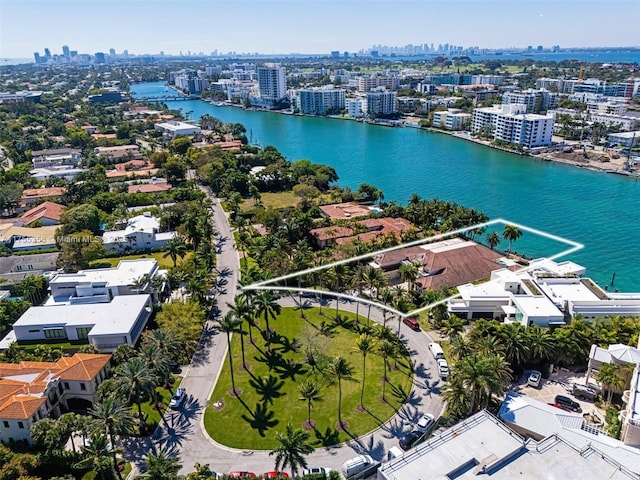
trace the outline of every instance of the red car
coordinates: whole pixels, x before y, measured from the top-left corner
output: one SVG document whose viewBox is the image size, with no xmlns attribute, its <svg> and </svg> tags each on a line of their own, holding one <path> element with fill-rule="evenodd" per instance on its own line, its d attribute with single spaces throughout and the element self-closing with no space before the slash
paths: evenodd
<svg viewBox="0 0 640 480">
<path fill-rule="evenodd" d="M 413 330 L 416 331 L 420 331 L 420 327 L 418 322 L 416 318 L 414 317 L 406 317 L 403 319 L 403 323 Z"/>
<path fill-rule="evenodd" d="M 270 479 L 285 478 L 289 478 L 289 475 L 285 472 L 271 471 L 269 472 L 265 472 L 261 477 L 265 480 Z"/>
<path fill-rule="evenodd" d="M 244 471 L 233 471 L 227 475 L 231 478 L 256 478 L 256 474 L 252 472 Z"/>
</svg>

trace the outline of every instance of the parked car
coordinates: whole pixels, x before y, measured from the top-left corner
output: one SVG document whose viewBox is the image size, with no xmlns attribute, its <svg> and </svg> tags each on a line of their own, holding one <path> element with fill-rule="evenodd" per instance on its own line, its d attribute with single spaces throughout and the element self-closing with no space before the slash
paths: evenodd
<svg viewBox="0 0 640 480">
<path fill-rule="evenodd" d="M 412 317 L 406 317 L 403 319 L 403 323 L 413 330 L 416 331 L 420 331 L 420 327 L 418 322 L 416 318 Z"/>
<path fill-rule="evenodd" d="M 266 480 L 268 479 L 289 478 L 289 474 L 285 473 L 287 472 L 270 471 L 270 472 L 264 472 L 261 478 Z"/>
<path fill-rule="evenodd" d="M 437 360 L 438 372 L 440 377 L 442 380 L 446 380 L 448 378 L 449 370 L 448 364 L 446 360 L 442 358 L 438 359 Z"/>
<path fill-rule="evenodd" d="M 589 401 L 594 401 L 598 395 L 598 391 L 591 387 L 584 385 L 578 384 L 574 384 L 573 387 L 572 392 L 575 397 L 578 398 Z"/>
<path fill-rule="evenodd" d="M 347 479 L 356 475 L 370 468 L 373 468 L 377 463 L 371 456 L 367 455 L 360 455 L 344 462 L 341 468 L 342 476 Z"/>
<path fill-rule="evenodd" d="M 169 407 L 173 409 L 177 409 L 181 407 L 184 402 L 186 398 L 186 389 L 181 387 L 179 387 L 174 394 L 169 404 Z"/>
<path fill-rule="evenodd" d="M 319 467 L 309 467 L 311 468 L 306 468 L 302 470 L 302 474 L 303 476 L 310 475 L 319 475 L 323 474 L 326 476 L 328 476 L 332 470 L 331 468 Z"/>
<path fill-rule="evenodd" d="M 233 471 L 228 474 L 228 477 L 233 478 L 256 478 L 256 474 L 252 472 L 244 471 Z"/>
<path fill-rule="evenodd" d="M 557 395 L 554 400 L 556 405 L 565 410 L 579 413 L 583 412 L 580 406 L 577 402 L 573 400 L 568 397 L 561 395 Z"/>
<path fill-rule="evenodd" d="M 422 437 L 423 433 L 415 430 L 403 436 L 399 439 L 399 446 L 405 451 L 409 449 Z"/>
<path fill-rule="evenodd" d="M 425 432 L 429 430 L 435 423 L 435 419 L 433 415 L 429 413 L 424 413 L 421 417 L 417 423 L 416 430 L 421 432 Z"/>
<path fill-rule="evenodd" d="M 438 343 L 434 342 L 433 343 L 429 343 L 429 348 L 432 354 L 435 359 L 444 359 L 444 353 L 441 347 Z"/>
<path fill-rule="evenodd" d="M 540 372 L 536 370 L 532 370 L 527 380 L 527 384 L 530 386 L 535 388 L 539 388 L 541 384 L 542 376 L 541 372 Z"/>
</svg>

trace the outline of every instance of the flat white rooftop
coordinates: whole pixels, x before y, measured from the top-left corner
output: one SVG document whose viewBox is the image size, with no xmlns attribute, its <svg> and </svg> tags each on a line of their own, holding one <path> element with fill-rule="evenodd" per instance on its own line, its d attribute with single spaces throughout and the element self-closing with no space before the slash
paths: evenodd
<svg viewBox="0 0 640 480">
<path fill-rule="evenodd" d="M 136 295 L 116 296 L 108 303 L 61 305 L 30 307 L 13 326 L 39 326 L 43 327 L 63 325 L 70 326 L 94 326 L 91 331 L 91 335 L 120 334 L 124 335 L 128 333 L 140 313 L 150 300 L 150 295 Z"/>
<path fill-rule="evenodd" d="M 106 286 L 125 286 L 133 284 L 133 282 L 146 274 L 153 274 L 157 268 L 157 263 L 155 259 L 151 258 L 149 259 L 121 260 L 117 267 L 110 268 L 83 270 L 76 273 L 66 274 L 59 274 L 53 277 L 50 281 L 50 285 L 73 283 L 97 283 L 104 282 Z"/>
</svg>

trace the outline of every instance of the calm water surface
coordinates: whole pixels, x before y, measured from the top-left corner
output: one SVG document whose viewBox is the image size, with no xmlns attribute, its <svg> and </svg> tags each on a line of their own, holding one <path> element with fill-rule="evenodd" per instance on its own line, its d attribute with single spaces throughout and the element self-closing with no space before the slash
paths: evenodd
<svg viewBox="0 0 640 480">
<path fill-rule="evenodd" d="M 369 183 L 382 188 L 386 201 L 394 200 L 404 205 L 413 192 L 424 198 L 435 197 L 456 202 L 485 212 L 492 218 L 503 218 L 583 243 L 586 247 L 568 258 L 587 267 L 587 273 L 602 286 L 610 284 L 612 274 L 616 272 L 615 287 L 623 291 L 640 291 L 640 276 L 636 245 L 640 235 L 640 182 L 621 176 L 588 171 L 569 166 L 540 161 L 498 151 L 445 135 L 408 128 L 393 128 L 367 125 L 351 121 L 296 116 L 248 111 L 233 107 L 217 107 L 200 100 L 167 102 L 170 109 L 182 109 L 193 120 L 207 113 L 226 122 L 236 122 L 244 124 L 251 142 L 262 146 L 273 145 L 290 160 L 305 159 L 333 166 L 340 177 L 339 184 L 354 189 L 361 183 Z M 525 233 L 514 245 L 514 250 L 533 256 L 548 255 L 566 249 L 563 245 Z M 165 87 L 163 82 L 132 85 L 134 97 L 161 95 Z"/>
</svg>

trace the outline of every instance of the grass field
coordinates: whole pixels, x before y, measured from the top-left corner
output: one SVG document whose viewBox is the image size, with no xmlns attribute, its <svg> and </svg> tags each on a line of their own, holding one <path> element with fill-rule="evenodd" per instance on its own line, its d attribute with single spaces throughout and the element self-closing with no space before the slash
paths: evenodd
<svg viewBox="0 0 640 480">
<path fill-rule="evenodd" d="M 352 329 L 336 326 L 333 321 L 335 310 L 323 309 L 323 316 L 316 307 L 305 310 L 306 320 L 300 318 L 300 310 L 284 307 L 277 319 L 270 322 L 270 328 L 280 334 L 280 339 L 272 344 L 271 361 L 267 358 L 265 342 L 256 328 L 253 333 L 254 346 L 245 335 L 245 356 L 249 371 L 243 369 L 239 334 L 233 335 L 232 346 L 236 387 L 242 391 L 238 399 L 231 396 L 231 382 L 228 358 L 222 367 L 221 374 L 205 412 L 205 428 L 211 437 L 222 444 L 232 447 L 250 449 L 271 449 L 276 446 L 275 433 L 284 431 L 288 422 L 299 429 L 307 419 L 307 402 L 299 400 L 298 385 L 308 379 L 314 379 L 321 388 L 322 401 L 314 402 L 311 416 L 317 427 L 310 431 L 312 442 L 317 448 L 336 444 L 361 435 L 374 429 L 391 417 L 401 406 L 411 390 L 412 376 L 409 357 L 403 356 L 398 357 L 397 368 L 388 369 L 388 382 L 386 386 L 386 401 L 382 401 L 383 359 L 374 352 L 367 356 L 364 410 L 359 408 L 362 377 L 362 354 L 353 351 L 358 334 Z M 345 431 L 338 430 L 338 383 L 330 383 L 317 366 L 312 368 L 305 360 L 304 345 L 313 344 L 330 359 L 340 355 L 348 361 L 354 372 L 351 380 L 342 380 L 342 416 L 346 426 Z M 342 316 L 355 320 L 355 314 L 341 312 Z M 296 341 L 299 345 L 296 349 L 292 348 Z M 389 363 L 392 368 L 395 362 L 390 359 Z M 361 315 L 361 323 L 367 322 Z"/>
<path fill-rule="evenodd" d="M 286 191 L 284 192 L 267 192 L 261 193 L 261 201 L 265 209 L 266 208 L 281 209 L 288 208 L 292 208 L 300 204 L 301 198 L 293 194 L 293 191 Z M 241 206 L 241 211 L 246 212 L 254 210 L 256 206 L 254 199 L 248 198 L 250 199 L 245 199 Z M 324 204 L 332 202 L 330 195 L 326 194 L 323 194 L 314 199 L 314 203 Z"/>
<path fill-rule="evenodd" d="M 121 260 L 134 260 L 144 258 L 153 258 L 157 261 L 159 268 L 164 269 L 170 268 L 173 266 L 173 262 L 169 256 L 165 257 L 164 258 L 165 252 L 154 252 L 145 254 L 131 255 L 116 257 L 107 257 L 95 260 L 89 264 L 93 267 L 108 265 L 115 268 Z M 186 256 L 181 260 L 178 256 L 177 265 L 188 259 L 192 252 L 188 252 Z"/>
</svg>

